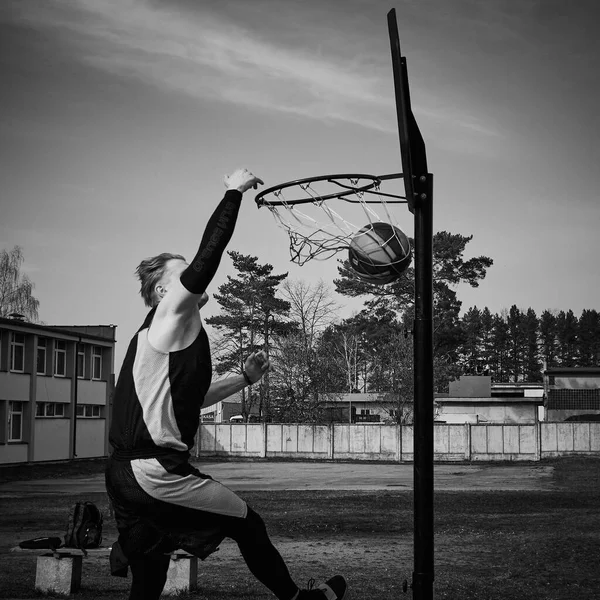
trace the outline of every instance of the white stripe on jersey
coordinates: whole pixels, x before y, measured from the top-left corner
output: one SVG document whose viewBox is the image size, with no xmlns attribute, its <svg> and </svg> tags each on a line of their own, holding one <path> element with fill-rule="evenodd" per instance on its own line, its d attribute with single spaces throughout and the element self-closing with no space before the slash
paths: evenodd
<svg viewBox="0 0 600 600">
<path fill-rule="evenodd" d="M 211 479 L 203 479 L 194 475 L 182 476 L 170 473 L 154 458 L 132 460 L 131 464 L 134 475 L 141 488 L 152 497 L 158 500 L 185 507 L 234 517 L 245 518 L 247 514 L 247 504 L 233 492 L 222 484 Z"/>
<path fill-rule="evenodd" d="M 136 393 L 142 408 L 144 422 L 153 441 L 157 446 L 171 448 L 181 451 L 187 451 L 189 447 L 181 440 L 181 434 L 177 425 L 174 412 L 169 375 L 169 354 L 161 352 L 152 347 L 148 340 L 148 327 L 138 332 L 137 349 L 132 371 Z"/>
</svg>

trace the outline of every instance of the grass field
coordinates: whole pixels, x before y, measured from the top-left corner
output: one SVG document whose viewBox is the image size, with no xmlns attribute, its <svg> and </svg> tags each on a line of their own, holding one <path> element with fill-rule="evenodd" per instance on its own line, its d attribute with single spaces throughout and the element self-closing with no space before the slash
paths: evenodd
<svg viewBox="0 0 600 600">
<path fill-rule="evenodd" d="M 541 463 L 553 467 L 553 491 L 542 492 L 435 492 L 435 598 L 447 600 L 597 600 L 600 596 L 600 458 L 565 458 Z M 339 572 L 348 578 L 351 599 L 412 599 L 412 591 L 402 595 L 402 581 L 413 579 L 412 493 L 407 491 L 349 492 L 248 492 L 241 494 L 264 518 L 275 544 L 286 559 L 294 577 L 301 585 L 310 578 L 322 579 Z M 50 496 L 0 500 L 0 598 L 34 598 L 35 556 L 9 552 L 19 541 L 41 535 L 63 535 L 69 508 L 77 496 Z M 249 575 L 235 545 L 226 540 L 218 552 L 199 565 L 199 591 L 179 597 L 197 600 L 256 600 L 273 597 Z M 83 585 L 75 597 L 83 599 L 120 600 L 126 598 L 128 580 L 109 577 L 106 557 L 84 559 Z M 103 470 L 102 462 L 0 470 L 2 480 L 85 475 Z M 116 538 L 115 522 L 107 515 L 104 536 L 107 543 Z M 89 494 L 83 499 L 96 501 L 109 515 L 105 494 Z"/>
</svg>

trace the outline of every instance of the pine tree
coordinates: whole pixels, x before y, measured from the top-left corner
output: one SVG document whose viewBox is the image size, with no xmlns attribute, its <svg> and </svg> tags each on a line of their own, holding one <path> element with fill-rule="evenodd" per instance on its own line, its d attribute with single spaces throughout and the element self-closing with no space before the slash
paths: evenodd
<svg viewBox="0 0 600 600">
<path fill-rule="evenodd" d="M 452 368 L 442 368 L 440 374 L 436 373 L 436 380 L 443 389 L 448 384 L 438 377 L 443 372 L 446 377 L 454 369 L 458 358 L 458 349 L 464 340 L 464 334 L 459 316 L 461 303 L 458 299 L 455 288 L 460 284 L 466 283 L 472 287 L 478 287 L 480 281 L 485 278 L 488 269 L 493 263 L 491 258 L 484 256 L 465 259 L 464 255 L 467 244 L 471 241 L 473 236 L 465 236 L 442 231 L 433 235 L 433 284 L 434 306 L 434 361 L 438 369 L 442 364 Z M 399 318 L 410 322 L 414 315 L 414 267 L 410 267 L 403 276 L 389 284 L 381 286 L 369 284 L 359 279 L 352 269 L 348 261 L 340 261 L 338 269 L 341 278 L 334 280 L 336 291 L 344 295 L 355 297 L 366 296 L 365 307 L 370 312 L 382 307 L 397 313 Z"/>
<path fill-rule="evenodd" d="M 583 367 L 598 366 L 600 363 L 600 313 L 595 310 L 584 309 L 579 319 L 577 334 L 578 345 L 577 350 L 579 366 Z"/>
<path fill-rule="evenodd" d="M 215 368 L 218 374 L 231 373 L 241 373 L 247 356 L 251 353 L 262 349 L 269 350 L 271 337 L 276 334 L 283 334 L 289 332 L 291 328 L 289 321 L 286 317 L 290 309 L 289 302 L 275 296 L 277 288 L 288 274 L 272 275 L 273 266 L 269 264 L 258 264 L 258 258 L 232 251 L 227 251 L 238 274 L 235 278 L 229 276 L 227 282 L 219 287 L 219 293 L 213 296 L 222 309 L 221 314 L 206 319 L 206 323 L 215 327 L 223 336 L 219 345 L 221 350 L 216 356 L 217 360 Z M 252 387 L 242 391 L 242 415 L 247 419 L 252 407 L 257 405 L 259 413 L 265 418 L 269 416 L 270 392 L 269 377 L 264 377 L 258 387 L 258 395 Z"/>
<path fill-rule="evenodd" d="M 505 383 L 509 382 L 510 368 L 510 362 L 509 358 L 510 346 L 509 328 L 506 316 L 502 314 L 493 316 L 493 345 L 494 349 L 493 362 L 494 381 L 498 383 Z"/>
<path fill-rule="evenodd" d="M 459 364 L 461 365 L 463 374 L 468 375 L 478 375 L 482 370 L 482 363 L 483 329 L 481 313 L 476 306 L 469 309 L 464 315 L 462 319 L 462 327 L 464 332 L 465 340 L 461 346 Z"/>
<path fill-rule="evenodd" d="M 550 368 L 556 366 L 558 361 L 557 320 L 556 316 L 547 309 L 541 315 L 539 325 L 542 360 L 546 368 Z"/>
<path fill-rule="evenodd" d="M 578 326 L 578 321 L 571 309 L 567 311 L 560 311 L 557 317 L 557 331 L 558 355 L 562 366 L 567 367 L 572 367 L 576 366 L 576 354 Z"/>
<path fill-rule="evenodd" d="M 514 382 L 522 381 L 523 375 L 524 351 L 525 344 L 524 327 L 524 320 L 523 313 L 516 305 L 512 305 L 509 310 L 507 320 L 509 340 L 509 347 L 507 367 L 509 374 L 509 378 Z"/>
<path fill-rule="evenodd" d="M 542 382 L 542 378 L 541 365 L 539 357 L 540 354 L 539 349 L 540 345 L 538 332 L 540 323 L 534 310 L 530 307 L 527 311 L 523 319 L 524 339 L 525 344 L 524 365 L 524 381 L 531 382 Z"/>
<path fill-rule="evenodd" d="M 488 307 L 485 307 L 481 312 L 481 318 L 480 316 L 482 334 L 481 347 L 481 354 L 482 374 L 487 375 L 492 375 L 492 366 L 494 358 L 494 350 L 493 333 L 494 319 Z"/>
</svg>

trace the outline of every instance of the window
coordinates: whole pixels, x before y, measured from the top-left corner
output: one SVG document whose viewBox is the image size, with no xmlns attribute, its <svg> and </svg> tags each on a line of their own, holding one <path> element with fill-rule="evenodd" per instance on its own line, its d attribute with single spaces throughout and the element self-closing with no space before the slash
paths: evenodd
<svg viewBox="0 0 600 600">
<path fill-rule="evenodd" d="M 85 354 L 83 346 L 81 344 L 77 344 L 77 378 L 83 379 L 85 375 Z"/>
<path fill-rule="evenodd" d="M 38 338 L 37 351 L 37 365 L 36 370 L 37 374 L 42 375 L 46 375 L 46 366 L 47 338 Z"/>
<path fill-rule="evenodd" d="M 86 418 L 100 418 L 102 415 L 102 407 L 99 405 L 78 405 L 76 411 L 77 417 Z"/>
<path fill-rule="evenodd" d="M 23 427 L 23 402 L 13 401 L 9 401 L 8 406 L 8 430 L 9 428 L 8 439 L 9 442 L 22 441 Z"/>
<path fill-rule="evenodd" d="M 36 417 L 65 417 L 65 403 L 59 403 L 41 402 L 36 404 Z"/>
<path fill-rule="evenodd" d="M 16 372 L 24 372 L 24 361 L 25 339 L 24 334 L 19 334 L 13 332 L 11 336 L 10 351 L 10 370 Z"/>
<path fill-rule="evenodd" d="M 102 369 L 102 348 L 98 346 L 93 346 L 92 355 L 92 379 L 99 380 L 101 379 Z"/>
<path fill-rule="evenodd" d="M 66 376 L 66 341 L 57 340 L 55 341 L 54 356 L 54 375 L 59 376 Z"/>
</svg>

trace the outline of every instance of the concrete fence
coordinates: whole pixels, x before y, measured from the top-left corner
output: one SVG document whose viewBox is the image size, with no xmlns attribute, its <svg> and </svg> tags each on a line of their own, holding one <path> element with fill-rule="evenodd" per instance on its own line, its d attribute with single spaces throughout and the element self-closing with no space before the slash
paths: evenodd
<svg viewBox="0 0 600 600">
<path fill-rule="evenodd" d="M 308 460 L 365 460 L 393 462 L 409 462 L 413 460 L 413 426 L 365 424 L 308 425 L 304 424 L 202 424 L 199 429 L 195 452 L 197 457 L 293 458 Z M 534 461 L 555 456 L 585 454 L 600 454 L 600 422 L 540 422 L 529 424 L 435 424 L 434 429 L 434 460 L 442 462 L 463 461 Z"/>
</svg>

